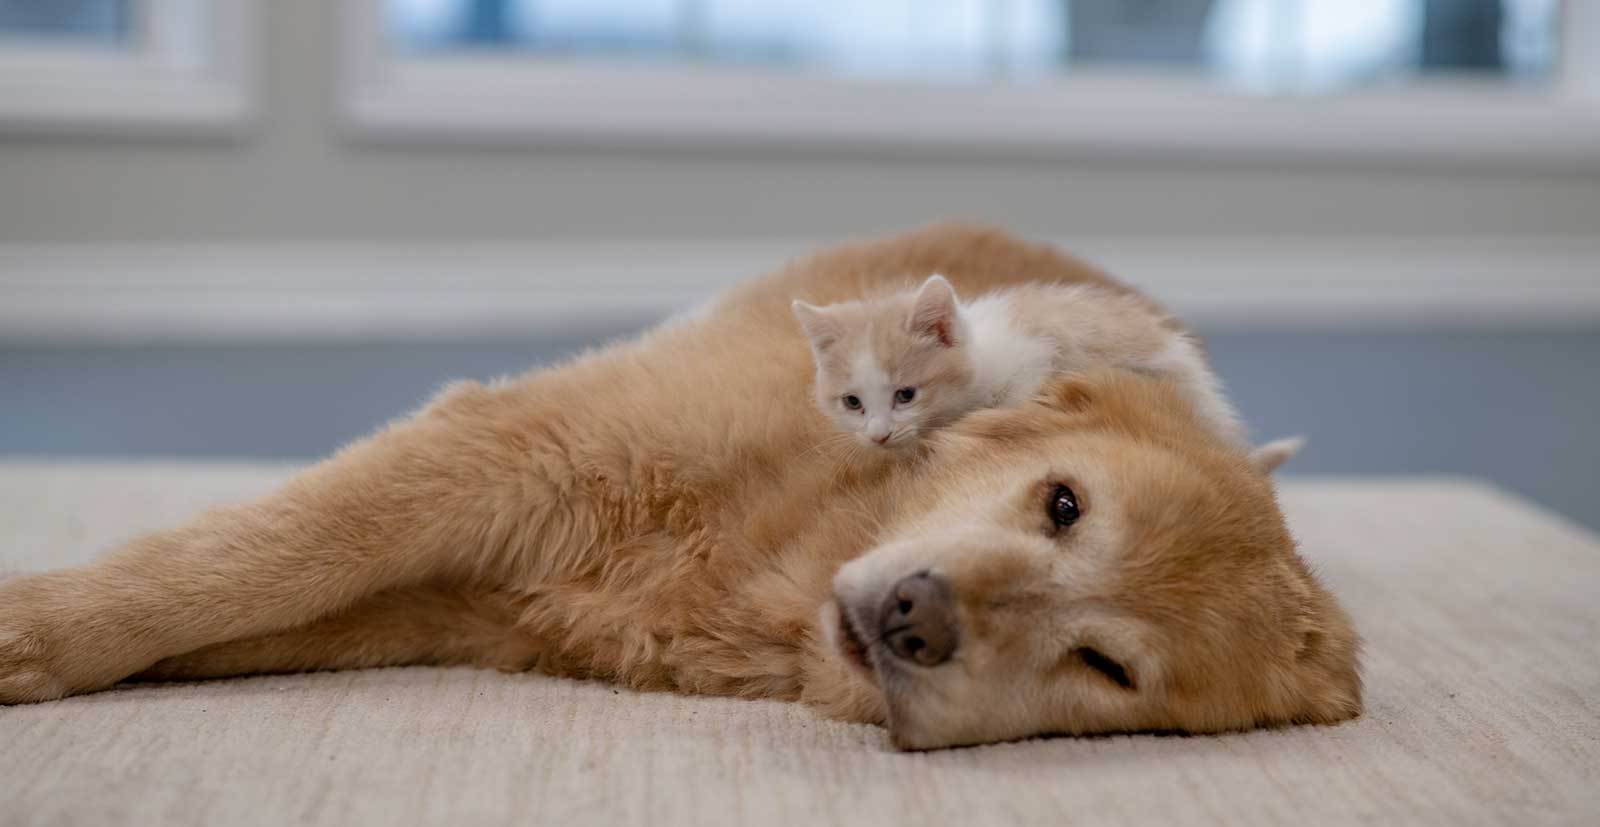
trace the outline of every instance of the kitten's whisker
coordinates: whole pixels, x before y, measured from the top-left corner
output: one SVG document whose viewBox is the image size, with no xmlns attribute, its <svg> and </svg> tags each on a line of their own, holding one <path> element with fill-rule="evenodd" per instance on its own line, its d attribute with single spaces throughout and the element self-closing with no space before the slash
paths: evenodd
<svg viewBox="0 0 1600 827">
<path fill-rule="evenodd" d="M 845 455 L 841 461 L 836 467 L 830 482 L 832 486 L 838 488 L 841 484 L 841 477 L 848 475 L 859 467 L 859 462 L 865 450 L 859 441 L 852 438 Z"/>
<path fill-rule="evenodd" d="M 853 440 L 853 435 L 846 433 L 841 433 L 837 432 L 828 435 L 814 445 L 797 455 L 796 459 L 803 459 L 814 453 L 818 452 L 824 449 L 835 446 L 841 443 Z"/>
</svg>

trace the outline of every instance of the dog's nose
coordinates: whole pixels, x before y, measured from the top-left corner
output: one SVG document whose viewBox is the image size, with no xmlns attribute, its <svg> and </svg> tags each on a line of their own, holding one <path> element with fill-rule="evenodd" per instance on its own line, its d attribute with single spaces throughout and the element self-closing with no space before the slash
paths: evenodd
<svg viewBox="0 0 1600 827">
<path fill-rule="evenodd" d="M 949 659 L 957 648 L 958 637 L 950 591 L 944 580 L 927 572 L 920 572 L 899 580 L 890 591 L 883 607 L 880 634 L 890 650 L 899 658 L 925 666 L 935 666 Z"/>
</svg>

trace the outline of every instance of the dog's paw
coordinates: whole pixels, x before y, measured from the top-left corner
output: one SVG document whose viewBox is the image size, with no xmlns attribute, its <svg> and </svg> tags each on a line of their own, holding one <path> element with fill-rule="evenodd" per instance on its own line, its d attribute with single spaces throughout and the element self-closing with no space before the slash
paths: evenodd
<svg viewBox="0 0 1600 827">
<path fill-rule="evenodd" d="M 68 686 L 53 673 L 44 644 L 29 632 L 0 628 L 0 704 L 30 703 L 61 698 L 68 693 Z"/>
<path fill-rule="evenodd" d="M 70 693 L 70 686 L 61 674 L 48 636 L 41 625 L 42 607 L 38 599 L 40 590 L 31 578 L 11 577 L 0 582 L 0 704 L 28 703 L 56 699 Z"/>
</svg>

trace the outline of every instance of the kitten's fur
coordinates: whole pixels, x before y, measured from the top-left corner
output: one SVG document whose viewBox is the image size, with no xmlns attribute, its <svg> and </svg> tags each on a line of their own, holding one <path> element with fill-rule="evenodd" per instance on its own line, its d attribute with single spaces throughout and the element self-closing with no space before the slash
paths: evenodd
<svg viewBox="0 0 1600 827">
<path fill-rule="evenodd" d="M 936 273 L 915 290 L 818 307 L 798 299 L 791 307 L 811 343 L 816 370 L 815 404 L 836 426 L 868 443 L 900 448 L 976 409 L 1018 406 L 1032 398 L 1050 375 L 1118 367 L 1173 380 L 1212 431 L 1236 445 L 1244 441 L 1240 421 L 1195 342 L 1175 322 L 1136 297 L 1082 284 L 1027 284 L 983 294 L 963 307 L 949 281 Z"/>
</svg>

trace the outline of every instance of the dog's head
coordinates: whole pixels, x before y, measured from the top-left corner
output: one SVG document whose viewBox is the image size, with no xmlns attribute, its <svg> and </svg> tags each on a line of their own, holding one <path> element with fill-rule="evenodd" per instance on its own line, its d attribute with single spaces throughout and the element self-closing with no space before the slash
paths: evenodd
<svg viewBox="0 0 1600 827">
<path fill-rule="evenodd" d="M 899 513 L 874 549 L 840 569 L 821 622 L 827 639 L 883 692 L 893 742 L 904 748 L 928 748 L 1017 738 L 1035 734 L 1154 730 L 1205 732 L 1293 722 L 1333 722 L 1359 713 L 1358 641 L 1346 616 L 1297 556 L 1266 473 L 1281 457 L 1250 458 L 1217 441 L 1193 421 L 1177 392 L 1160 381 L 1110 374 L 1056 383 L 1027 409 L 976 413 L 936 438 L 925 467 L 899 494 Z"/>
</svg>

